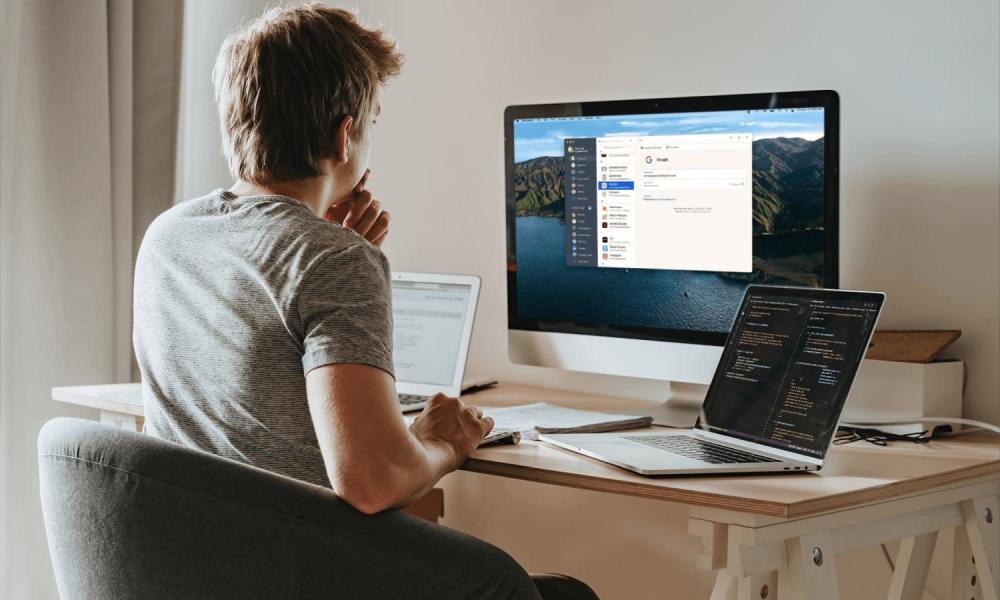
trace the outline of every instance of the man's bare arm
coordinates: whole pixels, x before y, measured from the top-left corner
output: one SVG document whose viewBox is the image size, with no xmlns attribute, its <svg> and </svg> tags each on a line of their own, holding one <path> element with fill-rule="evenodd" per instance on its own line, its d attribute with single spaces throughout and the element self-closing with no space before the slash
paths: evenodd
<svg viewBox="0 0 1000 600">
<path fill-rule="evenodd" d="M 334 364 L 315 368 L 306 375 L 308 402 L 317 437 L 332 487 L 342 498 L 361 512 L 372 514 L 389 508 L 404 506 L 422 496 L 444 475 L 458 467 L 492 427 L 491 419 L 483 419 L 477 409 L 464 406 L 460 401 L 440 395 L 434 397 L 409 431 L 402 419 L 392 377 L 380 369 L 362 364 Z"/>
</svg>

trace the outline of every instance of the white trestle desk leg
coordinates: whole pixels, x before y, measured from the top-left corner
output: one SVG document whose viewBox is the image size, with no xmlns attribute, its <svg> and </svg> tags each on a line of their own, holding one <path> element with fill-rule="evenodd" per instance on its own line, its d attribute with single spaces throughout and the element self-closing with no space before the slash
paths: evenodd
<svg viewBox="0 0 1000 600">
<path fill-rule="evenodd" d="M 835 550 L 831 533 L 827 530 L 800 536 L 787 541 L 787 565 L 778 570 L 778 586 L 783 600 L 839 600 L 839 593 L 836 572 Z"/>
<path fill-rule="evenodd" d="M 961 503 L 962 512 L 965 519 L 965 536 L 975 563 L 976 571 L 983 598 L 987 600 L 998 600 L 998 574 L 1000 574 L 1000 497 L 992 495 L 968 500 Z"/>
<path fill-rule="evenodd" d="M 778 596 L 778 571 L 768 571 L 770 572 L 755 573 L 738 579 L 738 592 L 737 596 L 738 600 L 775 600 Z"/>
<path fill-rule="evenodd" d="M 929 568 L 938 534 L 937 530 L 901 540 L 896 559 L 894 571 L 888 596 L 889 600 L 922 600 Z"/>
<path fill-rule="evenodd" d="M 721 570 L 716 573 L 716 578 L 710 598 L 710 600 L 737 600 L 738 578 L 725 570 Z"/>
<path fill-rule="evenodd" d="M 141 432 L 143 427 L 143 418 L 138 416 L 112 411 L 100 410 L 100 422 L 108 424 L 117 427 L 127 429 L 134 431 Z"/>
<path fill-rule="evenodd" d="M 710 600 L 776 600 L 778 596 L 778 575 L 777 571 L 764 572 L 741 576 L 723 570 L 718 572 Z"/>
<path fill-rule="evenodd" d="M 700 569 L 716 571 L 716 578 L 710 600 L 774 600 L 778 599 L 778 567 L 785 564 L 784 545 L 770 544 L 760 547 L 744 545 L 741 532 L 724 524 L 689 518 L 689 533 L 701 537 L 702 551 L 698 559 L 698 565 Z"/>
<path fill-rule="evenodd" d="M 737 578 L 727 568 L 728 525 L 697 519 L 688 519 L 688 533 L 701 539 L 701 551 L 697 559 L 698 569 L 716 572 L 716 580 L 709 600 L 736 600 Z"/>
<path fill-rule="evenodd" d="M 839 593 L 836 569 L 836 555 L 901 539 L 896 567 L 889 592 L 890 600 L 919 600 L 925 595 L 927 575 L 940 530 L 954 529 L 955 538 L 952 600 L 996 600 L 1000 552 L 1000 496 L 996 479 L 868 504 L 790 520 L 709 508 L 691 508 L 688 531 L 702 539 L 702 552 L 698 562 L 700 568 L 718 573 L 711 600 L 838 600 Z"/>
<path fill-rule="evenodd" d="M 954 540 L 952 574 L 952 600 L 962 600 L 979 599 L 983 598 L 977 574 L 964 524 L 954 528 Z"/>
</svg>

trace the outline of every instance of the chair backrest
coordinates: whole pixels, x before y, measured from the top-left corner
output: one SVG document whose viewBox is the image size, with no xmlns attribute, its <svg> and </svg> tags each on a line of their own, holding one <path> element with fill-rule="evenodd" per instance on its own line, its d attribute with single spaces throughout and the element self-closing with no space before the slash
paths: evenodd
<svg viewBox="0 0 1000 600">
<path fill-rule="evenodd" d="M 44 425 L 38 440 L 41 497 L 46 531 L 59 591 L 64 600 L 79 598 L 281 598 L 300 588 L 302 535 L 313 537 L 358 525 L 361 516 L 329 490 L 135 432 L 81 419 L 57 418 Z"/>
<path fill-rule="evenodd" d="M 43 426 L 38 441 L 41 494 L 45 527 L 61 599 L 151 599 L 216 600 L 345 598 L 353 600 L 395 598 L 422 600 L 537 598 L 537 590 L 524 570 L 503 551 L 482 541 L 394 510 L 368 516 L 356 511 L 330 490 L 124 429 L 80 419 L 57 418 Z"/>
</svg>

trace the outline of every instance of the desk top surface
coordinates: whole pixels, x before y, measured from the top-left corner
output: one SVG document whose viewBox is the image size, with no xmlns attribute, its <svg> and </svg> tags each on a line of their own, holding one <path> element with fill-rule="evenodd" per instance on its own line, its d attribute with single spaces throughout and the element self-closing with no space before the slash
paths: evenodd
<svg viewBox="0 0 1000 600">
<path fill-rule="evenodd" d="M 1000 446 L 995 435 L 976 434 L 927 444 L 897 443 L 881 448 L 862 442 L 833 447 L 822 471 L 792 474 L 664 477 L 646 477 L 548 444 L 527 441 L 515 446 L 497 446 L 478 450 L 461 468 L 467 471 L 579 488 L 783 518 L 804 516 L 986 479 L 1000 479 Z M 624 413 L 648 405 L 642 401 L 526 386 L 506 384 L 465 397 L 468 403 L 488 407 L 508 406 L 542 401 L 582 409 Z M 142 406 L 137 384 L 52 388 L 52 399 L 95 408 L 142 416 Z"/>
</svg>

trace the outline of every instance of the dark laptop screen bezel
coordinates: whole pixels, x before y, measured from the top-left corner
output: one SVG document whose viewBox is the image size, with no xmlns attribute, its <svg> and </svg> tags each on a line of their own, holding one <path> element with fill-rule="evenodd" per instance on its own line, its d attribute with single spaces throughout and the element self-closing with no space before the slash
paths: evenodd
<svg viewBox="0 0 1000 600">
<path fill-rule="evenodd" d="M 759 444 L 813 459 L 823 459 L 828 452 L 837 426 L 830 429 L 829 439 L 822 440 L 822 454 L 815 455 L 766 438 L 762 438 L 740 432 L 728 431 L 718 431 L 710 425 L 706 427 L 702 418 L 721 382 L 727 361 L 732 354 L 735 343 L 734 332 L 748 301 L 754 294 L 758 297 L 797 297 L 805 299 L 828 299 L 832 301 L 844 301 L 877 302 L 876 317 L 864 343 L 862 355 L 845 375 L 850 378 L 850 383 L 837 403 L 835 423 L 839 423 L 840 418 L 862 361 L 869 345 L 885 300 L 885 294 L 880 292 L 851 291 L 827 289 L 777 286 L 750 285 L 745 292 L 723 348 L 723 352 L 706 395 L 702 410 L 695 424 L 695 429 Z"/>
</svg>

